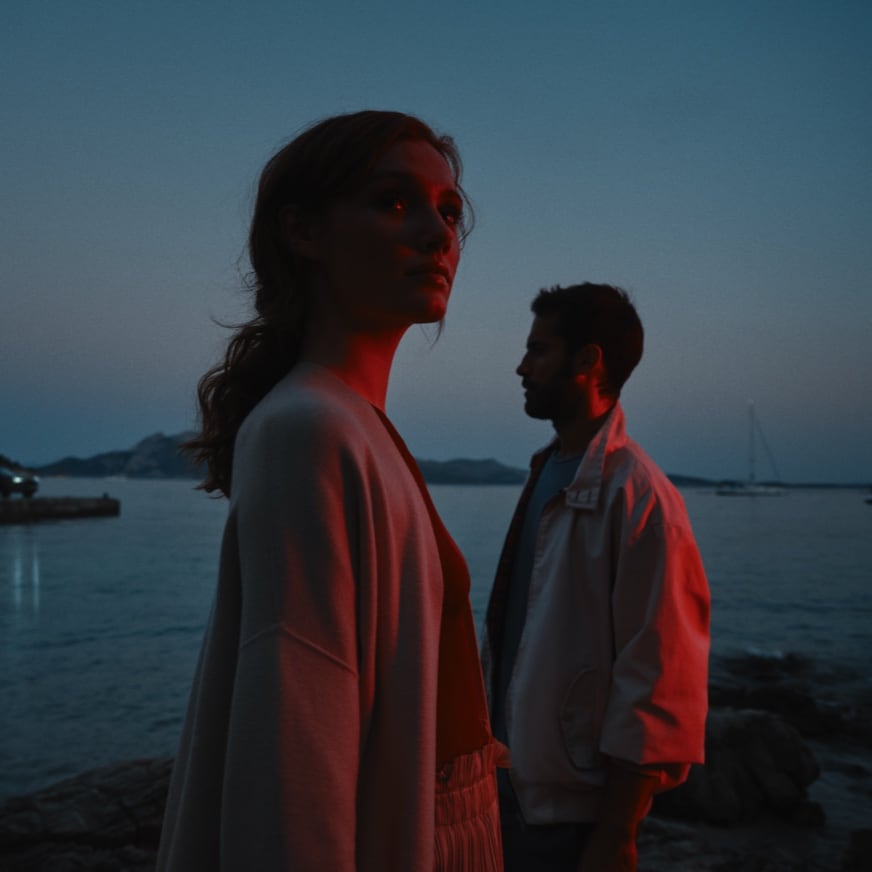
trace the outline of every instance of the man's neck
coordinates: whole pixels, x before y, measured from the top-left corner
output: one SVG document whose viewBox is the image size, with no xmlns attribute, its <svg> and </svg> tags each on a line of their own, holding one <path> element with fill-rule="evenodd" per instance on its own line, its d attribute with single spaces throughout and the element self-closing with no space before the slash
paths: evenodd
<svg viewBox="0 0 872 872">
<path fill-rule="evenodd" d="M 554 423 L 558 443 L 557 450 L 560 455 L 569 456 L 582 454 L 602 426 L 606 418 L 616 403 L 611 400 L 603 401 L 579 409 L 578 414 L 571 419 Z"/>
</svg>

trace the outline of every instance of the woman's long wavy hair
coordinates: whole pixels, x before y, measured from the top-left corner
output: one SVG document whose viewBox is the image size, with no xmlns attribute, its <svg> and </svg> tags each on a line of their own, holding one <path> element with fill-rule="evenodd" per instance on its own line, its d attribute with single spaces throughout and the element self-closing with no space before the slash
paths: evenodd
<svg viewBox="0 0 872 872">
<path fill-rule="evenodd" d="M 462 196 L 466 199 L 460 184 L 463 164 L 452 138 L 439 135 L 416 117 L 397 112 L 368 110 L 329 118 L 306 129 L 271 158 L 261 174 L 249 236 L 249 253 L 252 269 L 248 290 L 253 293 L 255 316 L 238 327 L 229 341 L 223 361 L 207 371 L 197 386 L 201 431 L 184 446 L 196 462 L 207 467 L 202 489 L 230 495 L 234 444 L 240 425 L 253 408 L 298 361 L 307 314 L 306 263 L 292 253 L 283 237 L 282 215 L 289 206 L 306 218 L 323 214 L 331 205 L 359 189 L 386 151 L 398 142 L 408 140 L 429 142 L 444 158 L 450 167 Z M 468 222 L 460 228 L 462 240 L 471 229 Z"/>
</svg>

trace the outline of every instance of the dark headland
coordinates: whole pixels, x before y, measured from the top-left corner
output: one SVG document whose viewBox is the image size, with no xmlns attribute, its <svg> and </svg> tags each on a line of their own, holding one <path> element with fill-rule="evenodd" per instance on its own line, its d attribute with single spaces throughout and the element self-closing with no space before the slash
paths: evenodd
<svg viewBox="0 0 872 872">
<path fill-rule="evenodd" d="M 134 479 L 151 479 L 170 478 L 203 480 L 204 468 L 198 467 L 180 446 L 194 435 L 191 431 L 168 435 L 159 432 L 143 439 L 131 448 L 100 453 L 86 458 L 70 456 L 33 468 L 38 475 L 48 477 L 92 478 L 119 477 Z M 426 482 L 433 484 L 470 485 L 509 485 L 524 483 L 528 469 L 504 464 L 492 458 L 480 459 L 459 458 L 448 460 L 435 460 L 416 458 Z M 671 473 L 667 476 L 677 487 L 711 489 L 736 483 L 727 479 L 715 479 Z M 872 487 L 869 483 L 833 484 L 821 482 L 788 483 L 778 482 L 785 489 L 827 488 L 866 489 Z"/>
<path fill-rule="evenodd" d="M 206 472 L 181 450 L 181 445 L 195 434 L 188 432 L 173 435 L 154 434 L 144 439 L 128 450 L 117 450 L 98 454 L 87 458 L 67 457 L 33 469 L 38 475 L 47 477 L 58 476 L 82 478 L 124 477 L 134 479 L 175 478 L 201 480 Z M 419 459 L 418 463 L 426 481 L 435 484 L 514 484 L 524 482 L 526 470 L 505 465 L 493 459 L 458 459 L 443 461 Z"/>
</svg>

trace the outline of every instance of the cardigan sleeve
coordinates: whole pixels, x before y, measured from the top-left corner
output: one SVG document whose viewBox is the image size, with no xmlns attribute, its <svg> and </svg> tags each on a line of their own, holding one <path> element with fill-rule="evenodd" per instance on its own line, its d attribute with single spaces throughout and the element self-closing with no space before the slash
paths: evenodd
<svg viewBox="0 0 872 872">
<path fill-rule="evenodd" d="M 366 525 L 367 508 L 360 470 L 335 421 L 307 420 L 267 424 L 247 436 L 233 482 L 242 600 L 241 637 L 227 746 L 221 830 L 222 867 L 230 870 L 355 869 L 356 796 L 361 744 L 368 715 L 362 702 L 359 670 L 357 609 L 361 557 L 374 546 L 360 538 L 361 524 Z"/>
</svg>

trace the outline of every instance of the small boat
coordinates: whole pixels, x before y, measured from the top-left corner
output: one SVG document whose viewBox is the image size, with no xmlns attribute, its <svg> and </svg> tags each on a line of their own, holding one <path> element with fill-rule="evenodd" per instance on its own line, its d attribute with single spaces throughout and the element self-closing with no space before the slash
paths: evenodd
<svg viewBox="0 0 872 872">
<path fill-rule="evenodd" d="M 753 497 L 762 496 L 780 496 L 784 495 L 784 488 L 779 485 L 765 485 L 750 481 L 748 482 L 729 483 L 721 486 L 716 490 L 716 494 L 720 496 L 749 496 Z"/>
<path fill-rule="evenodd" d="M 776 481 L 780 481 L 773 458 L 756 417 L 754 403 L 750 400 L 749 405 L 749 473 L 747 481 L 726 483 L 718 487 L 715 492 L 718 496 L 743 496 L 747 497 L 780 496 L 784 494 L 785 490 L 781 485 L 770 483 L 766 484 L 757 482 L 755 478 L 755 443 L 758 435 L 768 455 L 776 477 Z"/>
</svg>

